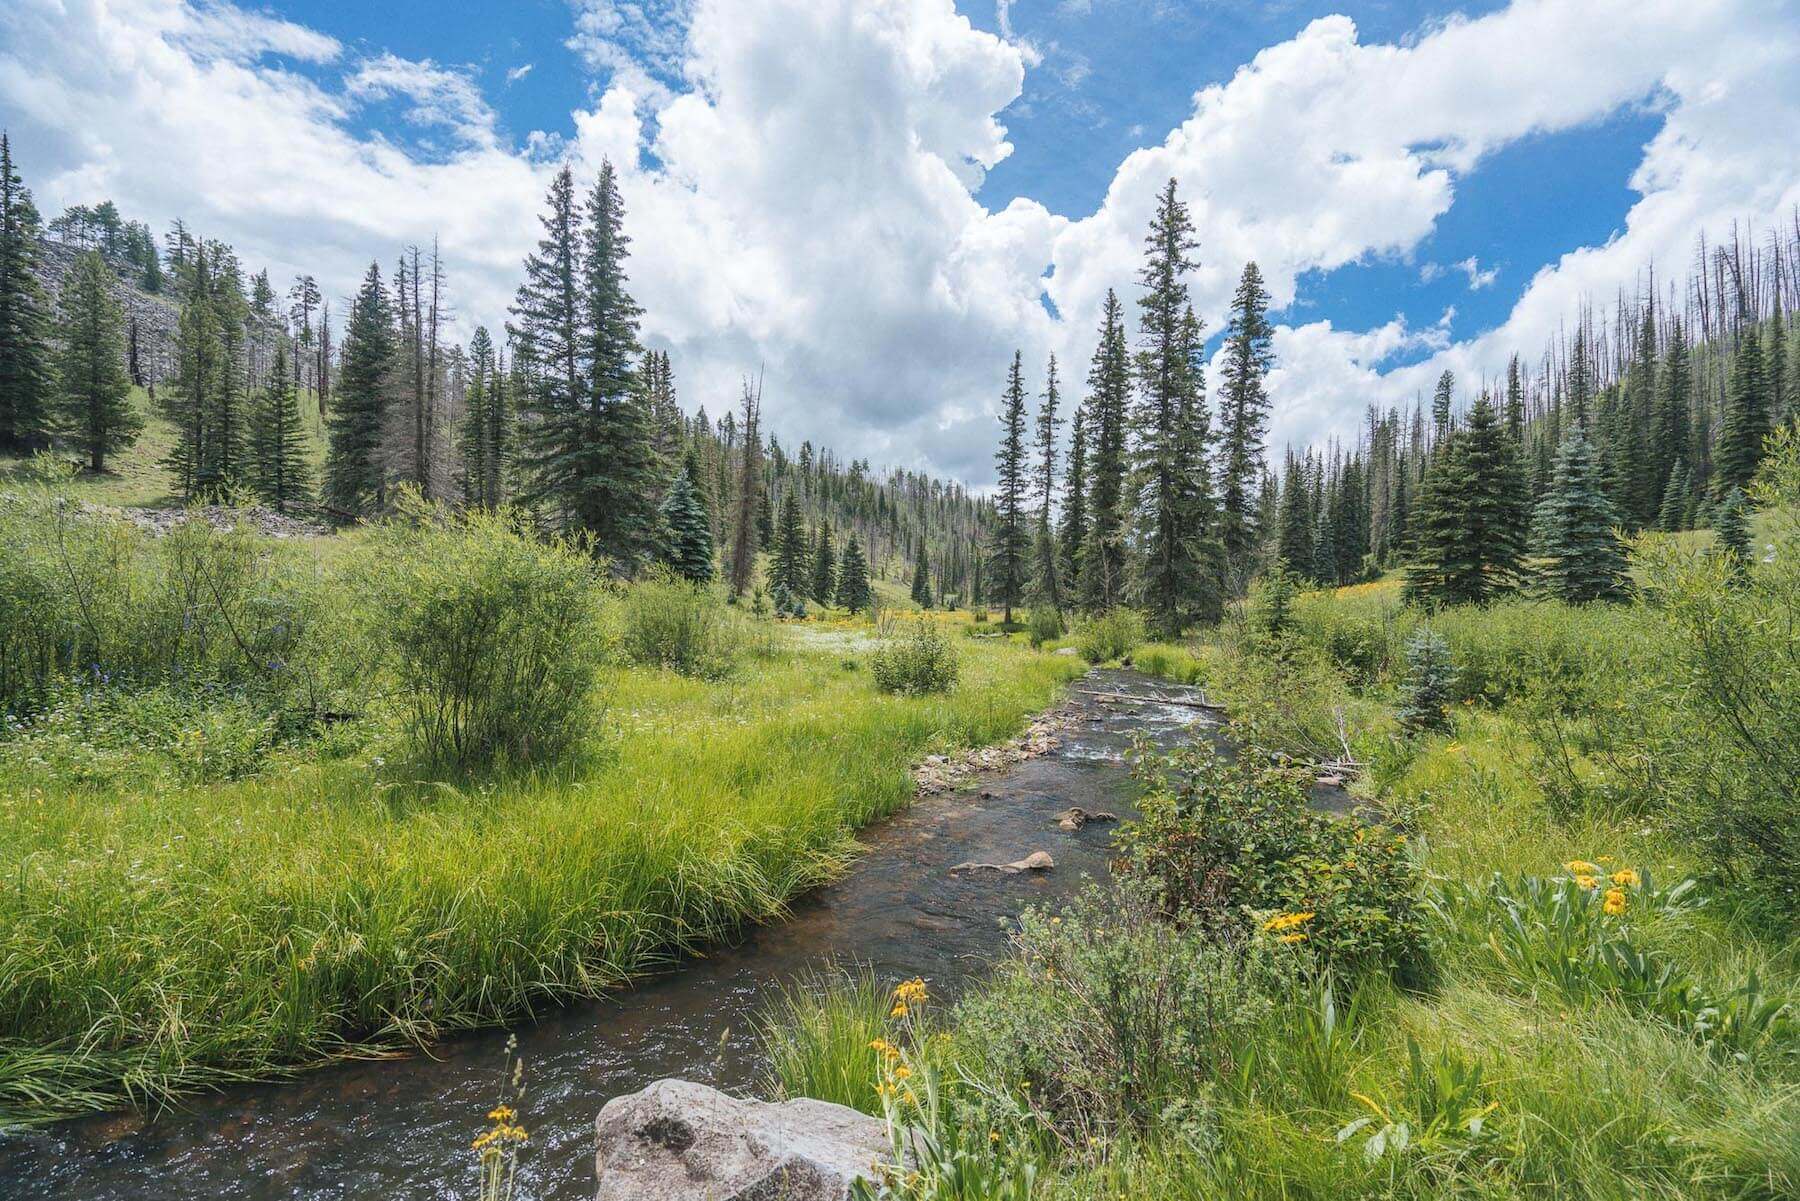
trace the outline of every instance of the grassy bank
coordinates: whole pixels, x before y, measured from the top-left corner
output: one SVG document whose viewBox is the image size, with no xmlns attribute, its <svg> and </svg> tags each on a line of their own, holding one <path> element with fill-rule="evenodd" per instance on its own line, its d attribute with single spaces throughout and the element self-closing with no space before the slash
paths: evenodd
<svg viewBox="0 0 1800 1201">
<path fill-rule="evenodd" d="M 1747 662 L 1699 657 L 1739 616 L 1785 612 L 1797 593 L 1773 563 L 1745 584 L 1713 576 L 1702 557 L 1657 575 L 1655 546 L 1642 556 L 1665 586 L 1637 605 L 1577 608 L 1530 600 L 1430 615 L 1402 608 L 1393 581 L 1302 597 L 1280 638 L 1237 623 L 1190 643 L 1139 646 L 1137 667 L 1203 687 L 1229 707 L 1246 742 L 1302 758 L 1350 747 L 1369 767 L 1356 788 L 1371 802 L 1345 846 L 1322 848 L 1295 810 L 1271 799 L 1287 787 L 1279 771 L 1236 782 L 1200 761 L 1150 765 L 1146 823 L 1120 832 L 1125 880 L 1160 884 L 1149 907 L 1128 888 L 1028 920 L 989 986 L 948 1012 L 844 987 L 797 994 L 779 1017 L 777 1089 L 829 1096 L 931 1131 L 922 1172 L 870 1191 L 894 1198 L 1595 1198 L 1786 1198 L 1800 1193 L 1800 956 L 1779 841 L 1750 846 L 1719 833 L 1780 783 L 1755 769 L 1754 747 L 1705 714 L 1712 680 L 1753 681 L 1747 729 L 1785 728 L 1768 710 L 1787 704 L 1774 652 L 1752 647 Z M 1448 643 L 1454 667 L 1442 729 L 1409 731 L 1399 717 L 1409 683 L 1404 645 L 1426 624 Z M 1414 952 L 1372 964 L 1357 939 L 1382 926 L 1348 905 L 1379 906 L 1420 934 Z M 1374 847 L 1399 847 L 1405 862 L 1372 877 L 1366 860 Z M 1230 855 L 1207 857 L 1213 838 L 1231 843 Z"/>
<path fill-rule="evenodd" d="M 253 688 L 65 683 L 0 742 L 0 1121 L 32 1120 L 312 1065 L 343 1055 L 421 1044 L 449 1029 L 493 1022 L 569 998 L 591 996 L 683 948 L 779 913 L 787 898 L 838 873 L 853 853 L 852 831 L 909 800 L 908 764 L 925 754 L 1002 739 L 1049 702 L 1076 665 L 1007 644 L 954 640 L 962 677 L 951 693 L 918 698 L 878 692 L 862 652 L 818 649 L 758 621 L 745 627 L 759 647 L 712 680 L 627 665 L 610 646 L 596 678 L 597 714 L 574 752 L 544 768 L 483 776 L 423 776 L 398 753 L 403 700 L 373 676 L 360 719 L 288 735 L 269 699 Z"/>
</svg>

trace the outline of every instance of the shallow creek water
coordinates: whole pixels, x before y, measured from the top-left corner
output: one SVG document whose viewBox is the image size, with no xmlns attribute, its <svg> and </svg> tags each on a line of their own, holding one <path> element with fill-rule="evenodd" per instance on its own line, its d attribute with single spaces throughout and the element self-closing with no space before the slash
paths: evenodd
<svg viewBox="0 0 1800 1201">
<path fill-rule="evenodd" d="M 1090 877 L 1104 876 L 1113 824 L 1100 822 L 1071 833 L 1058 828 L 1053 817 L 1070 806 L 1131 816 L 1133 790 L 1124 755 L 1139 732 L 1166 749 L 1197 735 L 1219 740 L 1219 730 L 1197 709 L 1156 699 L 1196 694 L 1133 671 L 1094 671 L 1072 686 L 1072 717 L 1054 750 L 911 808 L 861 833 L 866 852 L 842 879 L 798 899 L 784 922 L 745 930 L 738 942 L 682 963 L 606 1000 L 550 1011 L 511 1027 L 525 1061 L 527 1095 L 521 1119 L 532 1131 L 517 1196 L 543 1201 L 571 1201 L 593 1195 L 593 1120 L 606 1099 L 676 1075 L 744 1094 L 766 1091 L 752 1018 L 785 983 L 833 962 L 867 964 L 884 982 L 922 975 L 939 998 L 953 997 L 999 955 L 1022 907 L 1067 899 Z M 414 1057 L 337 1065 L 293 1080 L 195 1097 L 158 1115 L 106 1114 L 0 1138 L 0 1197 L 102 1201 L 204 1198 L 406 1199 L 474 1196 L 475 1178 L 469 1145 L 496 1093 L 508 1028 L 454 1037 Z M 1057 866 L 1047 873 L 947 872 L 962 861 L 1008 862 L 1038 849 L 1051 853 Z M 1096 692 L 1142 699 L 1101 699 Z"/>
</svg>

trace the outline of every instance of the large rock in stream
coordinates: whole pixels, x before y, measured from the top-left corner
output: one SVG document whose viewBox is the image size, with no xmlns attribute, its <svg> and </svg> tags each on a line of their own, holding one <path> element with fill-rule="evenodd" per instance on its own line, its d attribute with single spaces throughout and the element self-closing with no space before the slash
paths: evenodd
<svg viewBox="0 0 1800 1201">
<path fill-rule="evenodd" d="M 667 1078 L 607 1103 L 596 1118 L 598 1201 L 845 1201 L 855 1177 L 872 1178 L 874 1164 L 893 1158 L 885 1123 L 847 1107 L 806 1098 L 774 1103 L 737 1099 L 702 1084 Z"/>
</svg>

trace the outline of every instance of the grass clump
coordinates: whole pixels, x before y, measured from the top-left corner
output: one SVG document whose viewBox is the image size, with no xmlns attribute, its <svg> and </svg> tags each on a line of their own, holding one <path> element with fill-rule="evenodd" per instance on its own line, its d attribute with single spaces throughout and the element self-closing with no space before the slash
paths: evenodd
<svg viewBox="0 0 1800 1201">
<path fill-rule="evenodd" d="M 882 1100 L 877 1090 L 891 1004 L 887 992 L 867 969 L 836 968 L 786 984 L 773 1004 L 758 1016 L 758 1035 L 770 1067 L 770 1090 L 784 1098 L 809 1097 L 847 1106 L 875 1116 L 882 1113 Z"/>
<path fill-rule="evenodd" d="M 961 669 L 959 656 L 955 646 L 937 622 L 921 621 L 905 634 L 887 640 L 869 656 L 870 670 L 877 686 L 883 692 L 913 695 L 947 692 L 955 686 Z"/>
<path fill-rule="evenodd" d="M 1027 631 L 1030 644 L 1034 649 L 1040 649 L 1044 644 L 1061 638 L 1065 632 L 1061 613 L 1052 605 L 1046 604 L 1033 605 L 1029 613 L 1027 624 Z"/>
<path fill-rule="evenodd" d="M 595 716 L 595 576 L 590 557 L 578 545 L 536 537 L 516 514 L 472 510 L 456 515 L 413 502 L 399 519 L 382 525 L 370 539 L 350 572 L 373 652 L 391 675 L 403 699 L 408 748 L 422 766 L 469 772 L 506 764 L 525 766 L 550 763 L 570 754 Z"/>
<path fill-rule="evenodd" d="M 619 644 L 625 660 L 636 665 L 667 670 L 700 679 L 721 679 L 736 667 L 744 639 L 735 616 L 711 588 L 668 574 L 658 574 L 627 587 L 619 603 Z"/>
</svg>

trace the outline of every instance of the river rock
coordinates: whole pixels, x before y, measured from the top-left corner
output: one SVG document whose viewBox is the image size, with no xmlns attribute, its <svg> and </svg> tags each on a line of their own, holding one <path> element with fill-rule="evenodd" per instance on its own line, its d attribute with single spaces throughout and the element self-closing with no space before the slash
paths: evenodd
<svg viewBox="0 0 1800 1201">
<path fill-rule="evenodd" d="M 949 869 L 952 874 L 967 870 L 990 870 L 1005 874 L 1017 874 L 1029 871 L 1044 871 L 1053 869 L 1055 865 L 1052 857 L 1042 850 L 1031 853 L 1023 859 L 1004 864 L 975 862 L 971 861 L 958 864 Z"/>
<path fill-rule="evenodd" d="M 1079 807 L 1072 807 L 1057 815 L 1057 825 L 1065 831 L 1077 831 L 1090 822 L 1117 821 L 1117 815 L 1111 812 L 1088 812 Z"/>
<path fill-rule="evenodd" d="M 595 1201 L 845 1201 L 855 1178 L 871 1178 L 873 1165 L 892 1158 L 892 1148 L 884 1122 L 843 1106 L 806 1098 L 774 1103 L 737 1099 L 699 1083 L 667 1078 L 605 1104 L 596 1121 L 598 1191 Z"/>
</svg>

